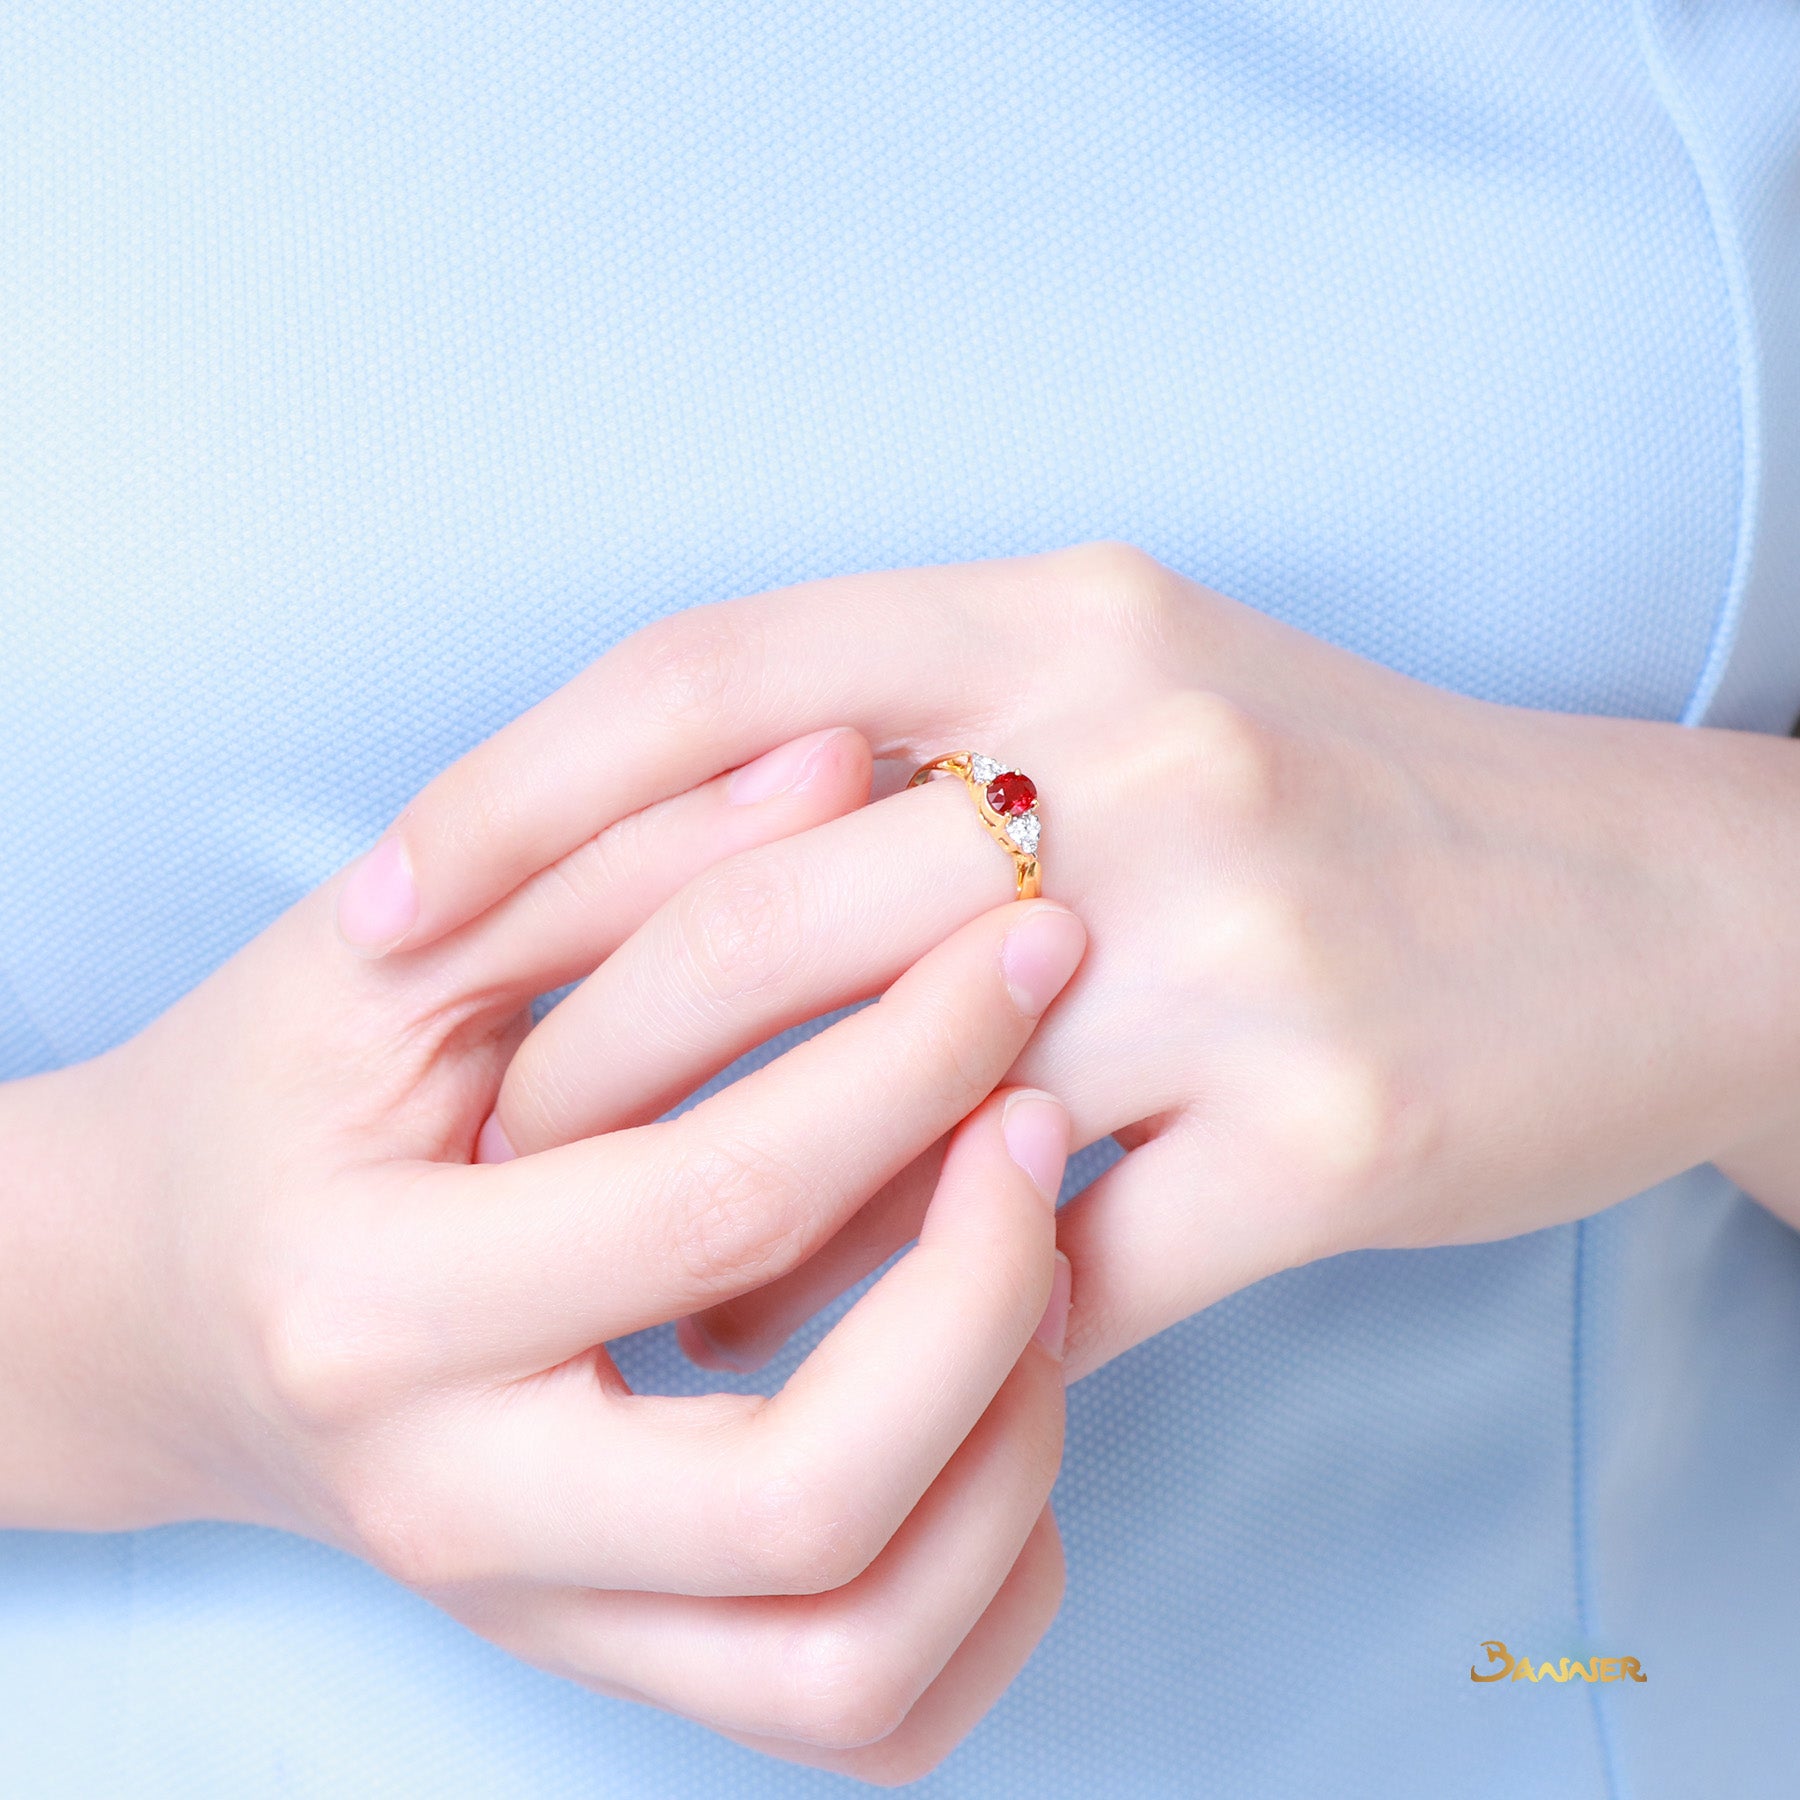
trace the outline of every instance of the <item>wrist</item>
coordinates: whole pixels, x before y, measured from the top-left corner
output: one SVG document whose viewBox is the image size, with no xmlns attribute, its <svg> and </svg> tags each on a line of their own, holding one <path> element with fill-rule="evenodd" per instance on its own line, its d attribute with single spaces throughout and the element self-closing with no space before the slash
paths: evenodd
<svg viewBox="0 0 1800 1800">
<path fill-rule="evenodd" d="M 141 1251 L 141 1213 L 129 1174 L 142 1156 L 114 1089 L 115 1054 L 0 1086 L 0 1527 L 93 1530 L 127 1529 L 194 1516 L 197 1486 L 179 1454 L 168 1392 L 142 1328 L 153 1270 Z"/>
<path fill-rule="evenodd" d="M 1755 1197 L 1800 1223 L 1800 747 L 1789 739 L 1704 727 L 1684 733 L 1705 786 L 1700 793 L 1673 794 L 1666 830 L 1677 855 L 1707 871 L 1710 905 L 1698 911 L 1679 989 L 1692 1009 L 1696 1048 L 1709 1065 L 1693 1072 L 1698 1091 L 1719 1090 L 1717 1121 L 1703 1156 Z"/>
<path fill-rule="evenodd" d="M 1483 869 L 1493 922 L 1516 934 L 1523 1061 L 1546 1086 L 1534 1100 L 1553 1122 L 1539 1141 L 1552 1158 L 1537 1174 L 1586 1212 L 1705 1162 L 1729 1167 L 1745 1150 L 1789 1137 L 1800 1152 L 1800 818 L 1800 745 L 1766 735 L 1647 721 L 1536 713 L 1475 740 L 1480 766 L 1446 758 L 1464 823 L 1503 848 Z"/>
</svg>

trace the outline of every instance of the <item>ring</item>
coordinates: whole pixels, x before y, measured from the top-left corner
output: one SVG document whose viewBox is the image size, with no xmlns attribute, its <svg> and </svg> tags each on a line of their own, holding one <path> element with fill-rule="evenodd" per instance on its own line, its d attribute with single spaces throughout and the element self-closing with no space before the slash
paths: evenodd
<svg viewBox="0 0 1800 1800">
<path fill-rule="evenodd" d="M 1017 899 L 1037 898 L 1041 892 L 1040 871 L 1037 853 L 1041 824 L 1037 809 L 1037 788 L 1030 778 L 988 756 L 965 751 L 940 756 L 920 766 L 906 784 L 914 788 L 940 772 L 958 776 L 970 792 L 984 826 L 1014 860 Z"/>
</svg>

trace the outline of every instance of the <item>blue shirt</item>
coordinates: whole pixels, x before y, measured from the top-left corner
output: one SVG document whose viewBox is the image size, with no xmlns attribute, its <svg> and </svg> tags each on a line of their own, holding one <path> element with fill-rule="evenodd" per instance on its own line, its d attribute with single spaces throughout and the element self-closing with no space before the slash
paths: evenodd
<svg viewBox="0 0 1800 1800">
<path fill-rule="evenodd" d="M 1314 632 L 1439 684 L 1529 705 L 1785 730 L 1800 702 L 1800 14 L 1788 1 L 913 0 L 913 4 L 257 0 L 69 4 L 0 13 L 0 1075 L 53 1067 L 126 1038 L 370 840 L 428 776 L 648 618 L 699 601 L 834 572 L 1023 552 L 1108 535 Z M 920 1792 L 946 1796 L 1751 1797 L 1800 1792 L 1789 1670 L 1800 1551 L 1800 1238 L 1703 1169 L 1583 1223 L 1488 1246 L 1348 1255 L 1266 1281 L 1151 1341 L 1076 1388 L 1058 1503 L 1071 1574 L 1061 1618 L 1000 1706 Z M 804 1796 L 844 1786 L 527 1669 L 356 1562 L 277 1532 L 198 1525 L 132 1534 L 0 1536 L 0 1788 L 26 1796 Z M 1635 1655 L 1645 1685 L 1471 1684 L 1487 1638 L 1531 1657 Z M 636 1383 L 701 1387 L 659 1330 L 618 1347 Z"/>
</svg>

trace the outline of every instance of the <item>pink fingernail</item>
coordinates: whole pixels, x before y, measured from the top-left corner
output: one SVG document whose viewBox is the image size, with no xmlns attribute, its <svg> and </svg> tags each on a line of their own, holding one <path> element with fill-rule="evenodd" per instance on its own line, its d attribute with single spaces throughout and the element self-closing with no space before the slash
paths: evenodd
<svg viewBox="0 0 1800 1800">
<path fill-rule="evenodd" d="M 768 1359 L 733 1351 L 718 1343 L 694 1315 L 684 1315 L 675 1321 L 675 1332 L 678 1345 L 690 1361 L 703 1368 L 740 1373 L 754 1373 Z"/>
<path fill-rule="evenodd" d="M 1063 1355 L 1072 1287 L 1072 1267 L 1067 1256 L 1058 1250 L 1055 1255 L 1055 1268 L 1051 1293 L 1044 1312 L 1034 1333 L 1034 1341 L 1060 1362 Z"/>
<path fill-rule="evenodd" d="M 482 1127 L 477 1140 L 475 1159 L 476 1163 L 498 1163 L 514 1159 L 517 1154 L 498 1120 L 497 1113 L 492 1113 Z"/>
<path fill-rule="evenodd" d="M 844 728 L 833 728 L 779 746 L 733 772 L 726 783 L 726 796 L 730 803 L 739 805 L 754 804 L 804 788 L 814 771 L 824 748 Z"/>
<path fill-rule="evenodd" d="M 1060 1103 L 1050 1095 L 1032 1090 L 1021 1090 L 1008 1096 L 1003 1108 L 1001 1122 L 1002 1135 L 1012 1161 L 1029 1176 L 1044 1199 L 1054 1207 L 1059 1192 L 1066 1158 L 1069 1130 L 1068 1114 Z"/>
<path fill-rule="evenodd" d="M 1016 1006 L 1028 1018 L 1038 1018 L 1066 984 L 1081 959 L 1086 943 L 1085 928 L 1074 914 L 1059 906 L 1047 902 L 1032 908 L 1014 925 L 1004 941 L 1001 954 L 1003 976 Z"/>
<path fill-rule="evenodd" d="M 420 897 L 399 838 L 391 835 L 382 840 L 354 866 L 341 889 L 337 911 L 338 929 L 347 944 L 363 956 L 377 957 L 397 946 L 417 921 Z"/>
</svg>

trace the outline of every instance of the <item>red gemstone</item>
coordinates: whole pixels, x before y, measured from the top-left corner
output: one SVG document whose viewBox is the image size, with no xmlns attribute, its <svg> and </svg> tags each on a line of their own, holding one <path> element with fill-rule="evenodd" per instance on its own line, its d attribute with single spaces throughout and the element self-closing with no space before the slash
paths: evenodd
<svg viewBox="0 0 1800 1800">
<path fill-rule="evenodd" d="M 1037 800 L 1037 791 L 1033 782 L 1026 776 L 1016 771 L 1007 771 L 1000 774 L 988 785 L 985 795 L 988 806 L 1000 816 L 1021 815 L 1031 810 Z"/>
</svg>

